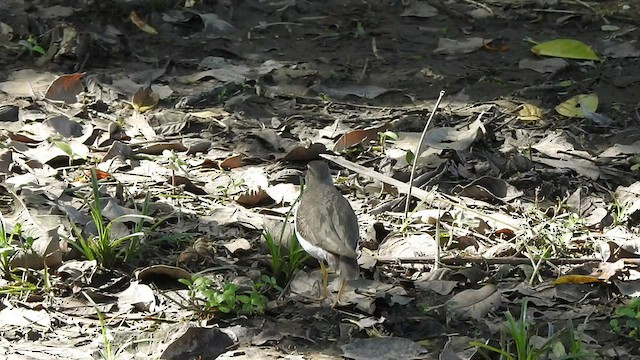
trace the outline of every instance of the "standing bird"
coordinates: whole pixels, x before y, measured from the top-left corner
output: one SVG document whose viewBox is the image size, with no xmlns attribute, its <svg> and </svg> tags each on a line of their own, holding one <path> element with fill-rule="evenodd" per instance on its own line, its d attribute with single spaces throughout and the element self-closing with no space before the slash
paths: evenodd
<svg viewBox="0 0 640 360">
<path fill-rule="evenodd" d="M 305 179 L 305 186 L 301 196 L 299 205 L 294 217 L 296 235 L 300 244 L 305 251 L 320 262 L 324 297 L 327 295 L 327 270 L 324 265 L 325 261 L 330 268 L 334 269 L 343 280 L 335 305 L 338 301 L 346 280 L 358 279 L 359 269 L 356 250 L 359 239 L 359 227 L 357 217 L 346 198 L 334 187 L 328 165 L 323 161 L 312 161 L 307 165 L 308 169 Z"/>
</svg>

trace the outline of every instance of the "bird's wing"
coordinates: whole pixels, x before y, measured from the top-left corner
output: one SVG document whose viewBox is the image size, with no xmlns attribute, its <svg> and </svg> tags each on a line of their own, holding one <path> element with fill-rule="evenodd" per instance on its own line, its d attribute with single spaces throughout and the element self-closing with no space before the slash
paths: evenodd
<svg viewBox="0 0 640 360">
<path fill-rule="evenodd" d="M 359 230 L 357 218 L 353 212 L 348 201 L 331 185 L 319 187 L 313 194 L 319 198 L 313 199 L 302 199 L 301 204 L 308 204 L 304 210 L 298 209 L 298 217 L 303 216 L 305 217 L 298 220 L 309 224 L 309 228 L 320 229 L 316 232 L 300 232 L 305 240 L 321 247 L 327 251 L 334 254 L 353 258 L 357 257 L 356 248 L 359 238 Z M 345 212 L 344 208 L 350 210 Z"/>
</svg>

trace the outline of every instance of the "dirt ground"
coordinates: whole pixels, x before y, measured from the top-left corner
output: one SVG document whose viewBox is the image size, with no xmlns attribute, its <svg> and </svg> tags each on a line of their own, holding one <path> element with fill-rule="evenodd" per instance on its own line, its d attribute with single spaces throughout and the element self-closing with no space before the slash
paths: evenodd
<svg viewBox="0 0 640 360">
<path fill-rule="evenodd" d="M 613 197 L 624 189 L 638 196 L 640 137 L 640 47 L 637 43 L 640 20 L 640 1 L 495 0 L 491 1 L 315 1 L 295 0 L 195 1 L 193 8 L 174 0 L 91 1 L 4 0 L 0 7 L 0 21 L 12 29 L 10 36 L 4 28 L 0 56 L 0 101 L 3 147 L 27 157 L 1 169 L 9 190 L 14 177 L 28 172 L 11 169 L 27 160 L 38 160 L 58 170 L 48 174 L 66 189 L 94 163 L 106 163 L 115 141 L 131 146 L 134 157 L 104 171 L 133 176 L 117 182 L 138 185 L 149 176 L 158 218 L 169 213 L 177 219 L 164 232 L 195 234 L 179 243 L 159 246 L 134 261 L 84 283 L 62 271 L 52 273 L 56 291 L 23 297 L 7 295 L 3 310 L 20 308 L 47 312 L 51 322 L 44 326 L 5 324 L 0 350 L 8 359 L 97 358 L 105 343 L 97 314 L 78 289 L 89 291 L 104 313 L 120 358 L 218 359 L 327 359 L 344 357 L 361 359 L 468 358 L 478 349 L 467 345 L 474 339 L 499 348 L 505 310 L 519 316 L 523 299 L 529 301 L 527 316 L 537 342 L 552 338 L 554 333 L 573 325 L 584 350 L 593 351 L 591 358 L 640 359 L 638 341 L 611 330 L 612 309 L 635 295 L 635 261 L 637 248 L 626 248 L 618 242 L 640 240 L 638 198 Z M 262 167 L 269 184 L 299 185 L 305 162 L 318 155 L 308 144 L 321 144 L 342 158 L 408 183 L 410 171 L 395 154 L 404 138 L 389 140 L 388 154 L 378 140 L 382 131 L 419 136 L 441 91 L 446 93 L 430 128 L 471 129 L 478 118 L 483 124 L 467 146 L 456 147 L 467 134 L 439 140 L 452 145 L 420 162 L 423 188 L 451 196 L 429 203 L 414 201 L 411 209 L 426 212 L 409 229 L 416 236 L 436 237 L 435 217 L 444 223 L 439 230 L 456 233 L 456 245 L 444 245 L 444 270 L 433 272 L 433 249 L 408 243 L 401 252 L 388 241 L 402 226 L 403 198 L 353 169 L 336 184 L 349 197 L 362 222 L 362 279 L 347 289 L 343 305 L 335 308 L 292 294 L 271 300 L 266 314 L 253 316 L 205 316 L 168 300 L 176 286 L 152 285 L 155 311 L 134 301 L 116 311 L 113 296 L 154 265 L 181 265 L 192 273 L 208 269 L 226 279 L 251 277 L 269 267 L 257 214 L 280 218 L 292 204 L 293 187 L 258 195 L 252 182 L 248 194 L 220 192 L 231 183 L 222 181 L 216 170 Z M 84 141 L 91 155 L 71 159 L 31 159 L 27 151 L 46 139 L 24 141 L 36 132 L 22 127 L 62 113 L 94 128 Z M 56 112 L 43 100 L 44 90 L 29 97 L 6 88 L 19 69 L 58 75 L 84 72 L 85 103 Z M 576 39 L 591 47 L 601 60 L 567 59 L 562 66 L 536 71 L 528 63 L 545 59 L 531 51 L 533 44 L 556 39 Z M 168 186 L 176 186 L 176 172 L 159 181 L 137 160 L 165 156 L 163 151 L 175 151 L 190 174 L 180 186 L 193 196 L 178 217 Z M 553 108 L 576 95 L 596 93 L 598 117 L 566 118 Z M 470 316 L 440 306 L 466 290 L 490 289 L 502 300 L 479 299 Z M 477 200 L 464 202 L 466 210 L 505 215 L 507 225 L 485 219 L 471 226 L 445 203 L 460 198 Z M 146 102 L 132 97 L 139 87 L 150 86 L 158 96 L 144 123 L 132 113 Z M 595 269 L 609 275 L 596 281 L 552 283 L 563 274 L 593 275 Z M 62 195 L 55 199 L 46 191 L 47 202 L 59 216 L 68 206 L 88 212 Z M 216 256 L 186 253 L 197 236 L 204 236 Z M 317 275 L 312 260 L 290 286 L 293 293 Z M 31 37 L 48 53 L 40 55 L 17 42 Z M 402 339 L 421 346 L 421 352 L 404 343 L 361 343 L 373 339 Z M 556 258 L 538 267 L 527 251 Z M 522 117 L 523 103 L 542 112 L 529 120 Z M 237 252 L 226 246 L 242 238 L 250 244 Z M 446 40 L 475 39 L 472 45 L 447 45 Z M 466 187 L 487 176 L 493 178 L 474 190 Z M 177 339 L 171 337 L 196 324 L 203 325 Z M 505 239 L 512 245 L 498 249 L 496 238 Z M 549 148 L 573 158 L 552 157 Z M 564 259 L 599 259 L 595 264 Z M 106 122 L 121 124 L 123 130 L 112 130 Z M 561 249 L 543 242 L 560 239 Z M 250 184 L 251 173 L 236 175 Z M 70 263 L 67 254 L 54 267 Z M 348 149 L 339 152 L 340 136 Z"/>
</svg>

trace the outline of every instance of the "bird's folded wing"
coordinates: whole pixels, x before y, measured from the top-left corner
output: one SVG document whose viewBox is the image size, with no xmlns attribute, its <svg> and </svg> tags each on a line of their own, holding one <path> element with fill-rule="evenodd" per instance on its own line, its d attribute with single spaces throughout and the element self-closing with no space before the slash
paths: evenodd
<svg viewBox="0 0 640 360">
<path fill-rule="evenodd" d="M 358 257 L 355 248 L 359 239 L 359 231 L 357 218 L 350 208 L 348 201 L 340 195 L 334 198 L 335 201 L 315 201 L 314 206 L 309 208 L 305 215 L 309 217 L 304 220 L 309 222 L 313 226 L 308 227 L 319 231 L 303 235 L 306 240 L 312 243 L 320 246 L 324 249 L 334 254 L 354 258 Z M 319 194 L 319 195 L 330 196 L 328 193 Z"/>
</svg>

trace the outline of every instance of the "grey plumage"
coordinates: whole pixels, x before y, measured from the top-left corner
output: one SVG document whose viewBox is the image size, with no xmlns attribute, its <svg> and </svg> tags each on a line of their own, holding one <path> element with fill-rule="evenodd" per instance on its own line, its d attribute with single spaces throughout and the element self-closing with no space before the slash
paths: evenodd
<svg viewBox="0 0 640 360">
<path fill-rule="evenodd" d="M 322 161 L 313 161 L 308 164 L 308 170 L 305 180 L 305 188 L 300 200 L 295 219 L 295 226 L 301 244 L 307 253 L 321 261 L 325 261 L 342 277 L 346 279 L 357 279 L 359 275 L 356 250 L 359 238 L 359 228 L 357 218 L 349 203 L 333 185 L 328 165 Z M 309 244 L 316 247 L 310 249 Z"/>
</svg>

